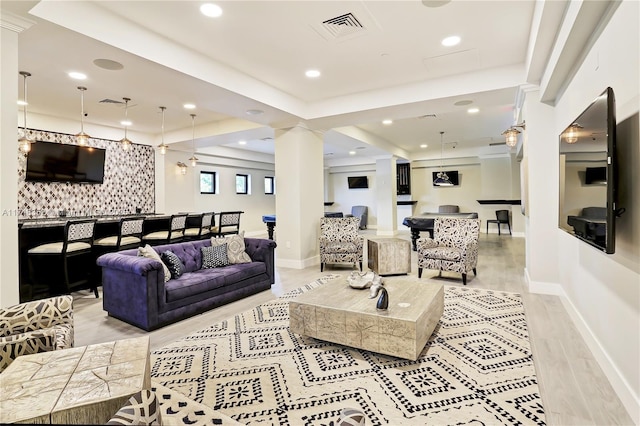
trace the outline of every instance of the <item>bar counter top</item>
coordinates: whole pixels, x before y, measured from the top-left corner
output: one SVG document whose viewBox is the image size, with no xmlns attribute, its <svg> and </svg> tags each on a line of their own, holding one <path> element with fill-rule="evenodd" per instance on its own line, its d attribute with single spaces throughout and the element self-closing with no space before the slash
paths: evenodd
<svg viewBox="0 0 640 426">
<path fill-rule="evenodd" d="M 23 219 L 19 219 L 18 222 L 22 229 L 51 227 L 62 226 L 68 221 L 71 220 L 96 219 L 98 223 L 103 223 L 118 222 L 121 218 L 130 217 L 143 217 L 146 219 L 156 219 L 169 218 L 171 215 L 159 213 L 139 213 L 141 214 L 109 215 L 83 216 L 81 217 L 67 217 L 45 218 Z"/>
</svg>

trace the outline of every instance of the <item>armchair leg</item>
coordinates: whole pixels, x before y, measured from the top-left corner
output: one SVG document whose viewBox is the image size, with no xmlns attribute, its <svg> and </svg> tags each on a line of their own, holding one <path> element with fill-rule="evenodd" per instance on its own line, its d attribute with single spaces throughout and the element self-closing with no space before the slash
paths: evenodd
<svg viewBox="0 0 640 426">
<path fill-rule="evenodd" d="M 421 278 L 423 268 L 420 268 L 419 266 L 418 271 L 418 277 Z"/>
<path fill-rule="evenodd" d="M 321 262 L 321 272 L 323 272 L 324 263 Z"/>
<path fill-rule="evenodd" d="M 468 274 L 464 273 L 462 274 L 463 284 L 464 285 L 468 284 L 467 283 L 467 275 Z"/>
<path fill-rule="evenodd" d="M 359 263 L 360 272 L 362 272 L 363 268 L 363 263 L 361 260 Z"/>
<path fill-rule="evenodd" d="M 475 276 L 477 276 L 477 273 L 476 268 L 473 268 L 474 277 Z"/>
</svg>

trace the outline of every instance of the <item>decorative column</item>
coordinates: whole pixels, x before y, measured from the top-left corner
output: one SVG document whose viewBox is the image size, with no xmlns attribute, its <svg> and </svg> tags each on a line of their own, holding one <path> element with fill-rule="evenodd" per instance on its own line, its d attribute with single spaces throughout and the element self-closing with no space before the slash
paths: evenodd
<svg viewBox="0 0 640 426">
<path fill-rule="evenodd" d="M 397 181 L 396 156 L 381 158 L 376 158 L 376 190 L 377 212 L 377 235 L 384 236 L 393 236 L 397 234 Z"/>
<path fill-rule="evenodd" d="M 278 245 L 276 261 L 277 266 L 301 269 L 319 263 L 319 255 L 318 243 L 320 218 L 324 215 L 324 194 L 323 143 L 321 135 L 308 129 L 301 124 L 291 128 L 275 130 L 275 166 L 276 188 L 276 241 Z"/>
<path fill-rule="evenodd" d="M 8 12 L 3 11 L 0 20 L 1 27 L 0 46 L 1 57 L 0 66 L 0 73 L 2 77 L 0 85 L 1 101 L 0 127 L 1 131 L 0 158 L 0 216 L 0 308 L 19 303 L 18 231 L 17 191 L 18 151 L 18 108 L 16 104 L 19 94 L 18 88 L 20 79 L 18 65 L 18 34 L 33 25 L 34 21 L 29 21 Z"/>
</svg>

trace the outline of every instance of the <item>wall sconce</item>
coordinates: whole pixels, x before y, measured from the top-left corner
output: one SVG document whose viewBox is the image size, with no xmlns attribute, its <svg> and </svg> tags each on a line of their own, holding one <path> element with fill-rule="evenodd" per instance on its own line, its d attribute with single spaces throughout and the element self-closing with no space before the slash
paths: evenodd
<svg viewBox="0 0 640 426">
<path fill-rule="evenodd" d="M 178 162 L 177 165 L 179 167 L 181 175 L 186 175 L 187 169 L 187 165 L 182 162 Z"/>
<path fill-rule="evenodd" d="M 517 129 L 517 127 L 521 127 L 524 131 L 526 127 L 524 121 L 520 124 L 512 125 L 510 128 L 502 132 L 502 135 L 504 135 L 506 144 L 509 147 L 514 147 L 517 145 L 518 135 L 522 132 Z"/>
<path fill-rule="evenodd" d="M 578 138 L 579 130 L 583 128 L 583 126 L 582 126 L 577 123 L 573 123 L 565 130 L 564 135 L 565 141 L 569 144 L 573 144 L 577 142 Z"/>
</svg>

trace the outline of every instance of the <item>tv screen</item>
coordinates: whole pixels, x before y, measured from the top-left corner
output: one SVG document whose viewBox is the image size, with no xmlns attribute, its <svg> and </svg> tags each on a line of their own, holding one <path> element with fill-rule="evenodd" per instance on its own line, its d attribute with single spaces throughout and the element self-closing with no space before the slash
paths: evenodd
<svg viewBox="0 0 640 426">
<path fill-rule="evenodd" d="M 31 150 L 27 156 L 25 181 L 58 182 L 103 183 L 104 175 L 105 149 L 48 142 L 38 141 L 32 144 Z"/>
<path fill-rule="evenodd" d="M 438 178 L 438 174 L 442 172 L 440 171 L 434 171 L 436 172 L 432 172 L 432 176 L 433 186 L 458 186 L 459 184 L 459 176 L 458 171 L 445 171 L 443 172 L 447 174 L 448 179 L 451 183 L 451 185 L 442 185 L 436 182 Z"/>
<path fill-rule="evenodd" d="M 349 189 L 366 188 L 368 188 L 368 180 L 367 176 L 357 176 L 353 177 L 348 177 L 348 185 Z"/>
<path fill-rule="evenodd" d="M 616 205 L 616 183 L 617 163 L 615 154 L 616 136 L 616 123 L 614 91 L 608 88 L 599 96 L 574 120 L 559 134 L 559 195 L 559 228 L 581 240 L 609 254 L 615 253 L 615 218 L 618 212 Z M 584 185 L 581 177 L 584 173 Z"/>
</svg>

